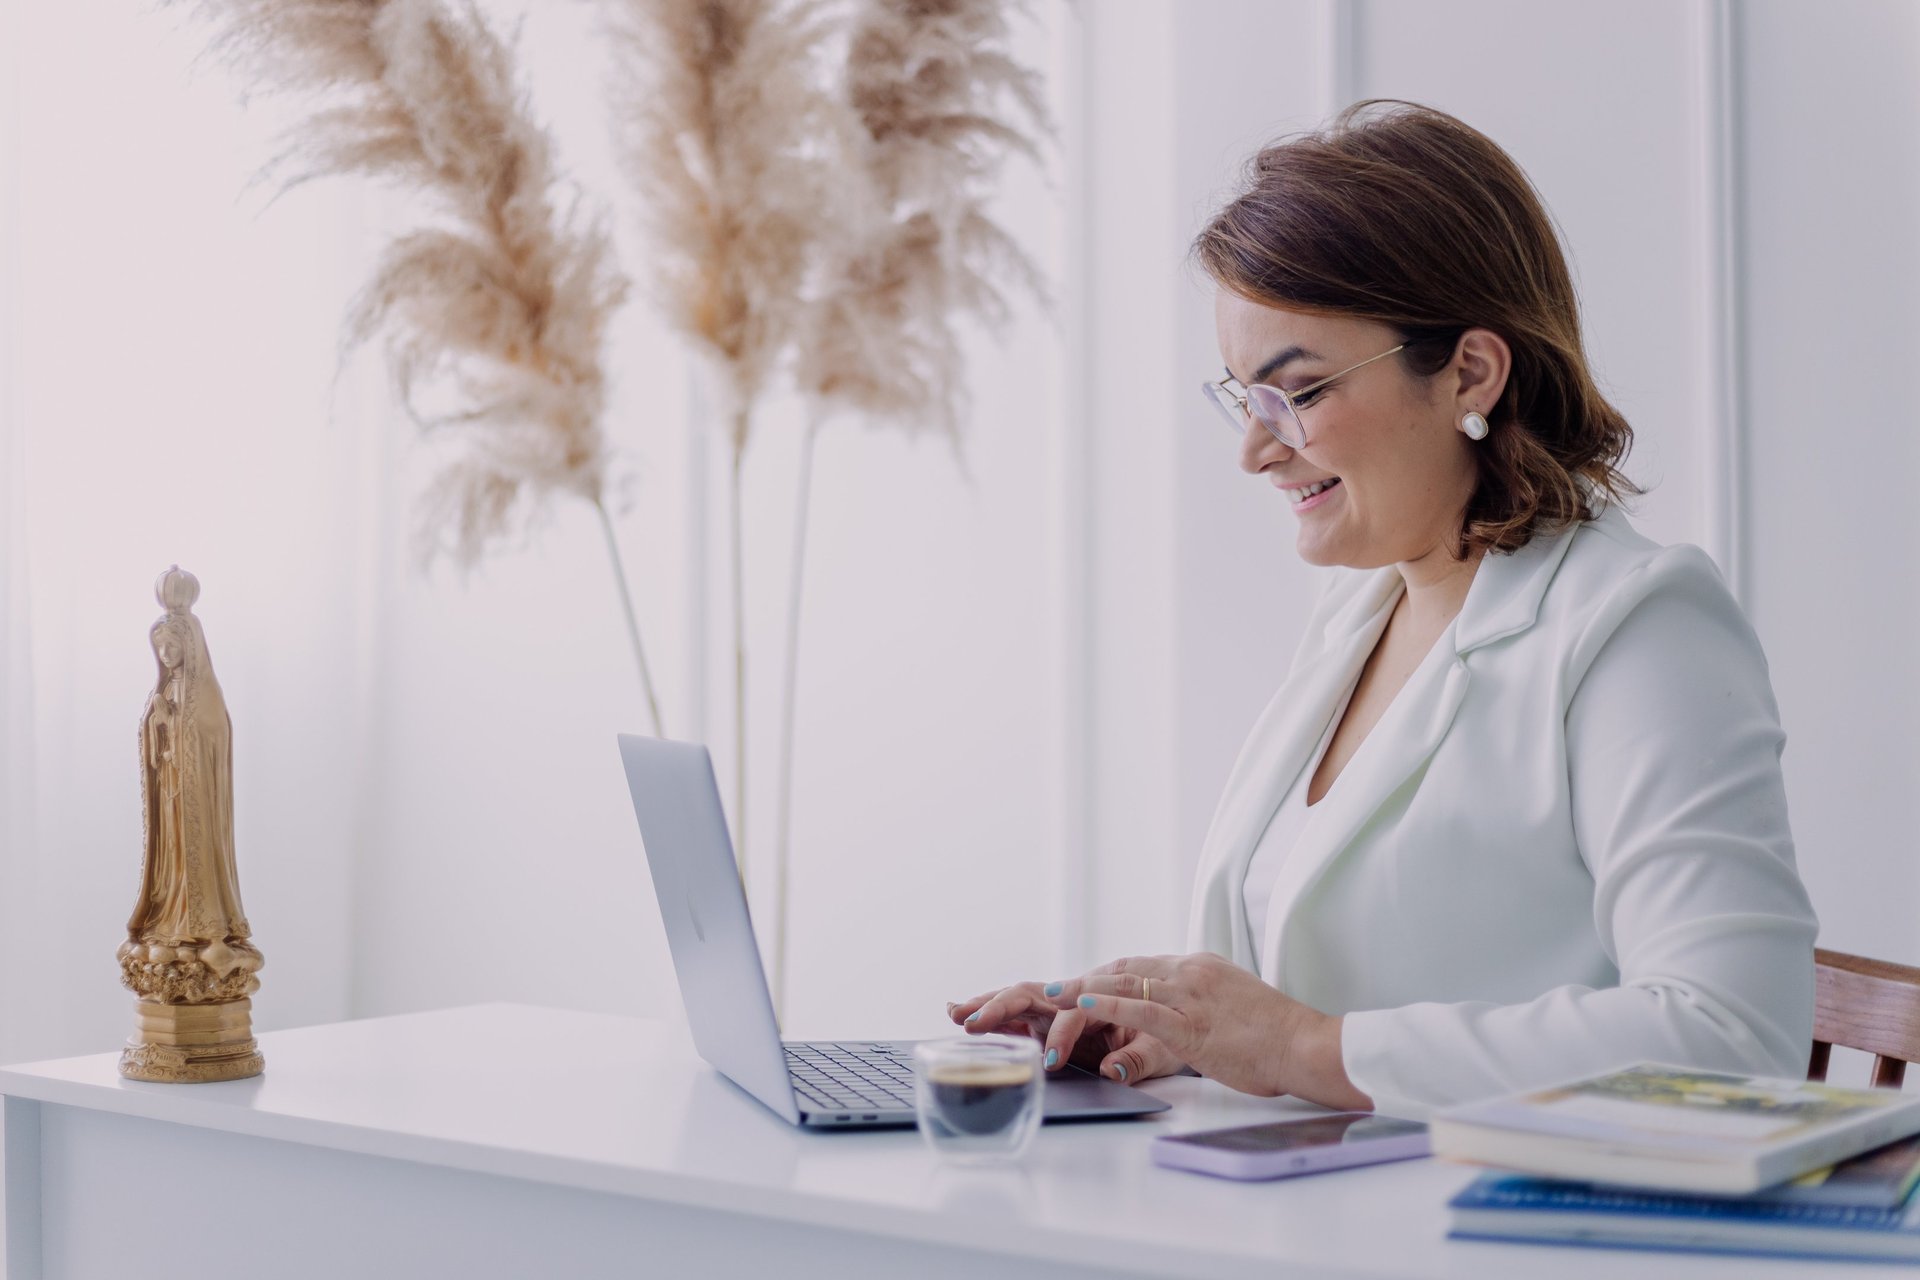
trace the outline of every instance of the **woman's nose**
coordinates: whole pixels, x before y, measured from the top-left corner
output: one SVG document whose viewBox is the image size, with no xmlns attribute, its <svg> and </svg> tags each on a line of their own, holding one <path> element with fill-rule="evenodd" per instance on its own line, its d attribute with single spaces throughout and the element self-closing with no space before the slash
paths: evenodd
<svg viewBox="0 0 1920 1280">
<path fill-rule="evenodd" d="M 1292 456 L 1293 450 L 1282 442 L 1260 422 L 1250 419 L 1242 437 L 1242 445 L 1239 456 L 1239 464 L 1244 472 L 1251 475 L 1259 473 L 1274 462 L 1283 462 Z"/>
</svg>

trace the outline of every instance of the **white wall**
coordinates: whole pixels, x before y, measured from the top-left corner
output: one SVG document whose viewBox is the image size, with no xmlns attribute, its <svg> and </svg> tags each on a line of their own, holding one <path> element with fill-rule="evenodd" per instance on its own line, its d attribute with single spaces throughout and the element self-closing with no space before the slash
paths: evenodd
<svg viewBox="0 0 1920 1280">
<path fill-rule="evenodd" d="M 1915 625 L 1914 522 L 1905 500 L 1917 460 L 1903 375 L 1920 334 L 1915 320 L 1920 14 L 1896 1 L 1547 5 L 1518 0 L 1124 1 L 1087 7 L 1094 176 L 1088 236 L 1102 257 L 1092 276 L 1087 369 L 1116 478 L 1095 485 L 1094 581 L 1104 584 L 1095 658 L 1101 837 L 1097 953 L 1152 950 L 1178 941 L 1186 879 L 1223 775 L 1295 644 L 1313 579 L 1291 554 L 1291 522 L 1270 493 L 1238 473 L 1227 442 L 1187 385 L 1216 365 L 1207 290 L 1173 261 L 1259 142 L 1314 124 L 1331 102 L 1367 96 L 1406 97 L 1455 112 L 1505 146 L 1531 175 L 1567 239 L 1596 375 L 1638 432 L 1628 472 L 1653 490 L 1637 507 L 1640 527 L 1662 541 L 1696 541 L 1733 569 L 1769 653 L 1789 740 L 1785 765 L 1801 864 L 1823 922 L 1823 946 L 1920 962 L 1916 874 L 1902 797 L 1915 773 L 1916 678 L 1905 654 Z"/>
<path fill-rule="evenodd" d="M 1051 493 L 1058 488 L 1056 331 L 1029 307 L 1000 339 L 968 338 L 974 407 L 967 429 L 967 484 L 943 444 L 843 422 L 828 426 L 817 449 L 798 711 L 789 1026 L 836 1035 L 937 1028 L 945 1001 L 1060 966 L 1053 856 L 1061 817 L 1057 647 L 1047 637 L 1066 568 L 1055 551 Z M 496 557 L 467 583 L 391 564 L 383 598 L 382 729 L 368 745 L 379 765 L 356 871 L 355 1009 L 368 1014 L 496 997 L 648 1014 L 678 1014 L 678 997 L 613 736 L 646 726 L 598 534 L 584 509 L 559 508 L 526 551 Z M 733 809 L 732 664 L 724 451 L 716 422 L 699 421 L 680 350 L 637 305 L 610 344 L 612 435 L 632 476 L 632 508 L 619 522 L 671 736 L 710 739 L 728 808 Z M 746 468 L 750 888 L 764 948 L 770 943 L 778 710 L 800 410 L 776 396 L 760 414 Z M 594 43 L 585 7 L 536 11 L 524 38 L 536 95 L 583 184 L 630 207 L 631 198 L 608 160 Z M 1051 270 L 1054 211 L 1039 173 L 1011 168 L 999 215 Z M 413 448 L 396 446 L 396 504 L 409 502 L 424 469 Z M 1023 27 L 1021 56 L 1044 65 L 1052 54 L 1045 28 Z M 624 255 L 638 273 L 648 250 L 621 224 Z"/>
<path fill-rule="evenodd" d="M 1752 614 L 1768 651 L 1789 739 L 1786 776 L 1801 865 L 1823 922 L 1822 945 L 1920 964 L 1920 876 L 1908 801 L 1920 772 L 1920 681 L 1912 656 L 1920 609 L 1913 485 L 1920 468 L 1911 372 L 1920 337 L 1920 124 L 1920 10 L 1895 0 L 1849 0 L 1819 7 L 1822 31 L 1808 31 L 1807 7 L 1781 0 L 1739 5 L 1741 220 L 1741 319 L 1744 330 L 1742 475 Z"/>
<path fill-rule="evenodd" d="M 1409 96 L 1457 112 L 1515 153 L 1567 234 L 1597 374 L 1640 432 L 1631 472 L 1653 486 L 1640 521 L 1657 538 L 1701 541 L 1737 574 L 1775 668 L 1796 834 L 1829 946 L 1920 963 L 1903 807 L 1920 685 L 1902 660 L 1916 610 L 1905 487 L 1917 461 L 1901 379 L 1915 336 L 1918 17 L 1900 0 L 1545 5 L 1517 0 L 1107 0 L 1039 8 L 1022 53 L 1051 68 L 1069 145 L 1048 187 L 1013 169 L 1002 212 L 1063 282 L 1060 328 L 1025 314 L 998 343 L 974 337 L 969 488 L 939 446 L 839 424 L 820 447 L 802 673 L 791 1027 L 801 1033 L 928 1031 L 944 998 L 1181 944 L 1189 872 L 1226 768 L 1292 650 L 1313 578 L 1291 553 L 1291 515 L 1247 476 L 1193 386 L 1216 364 L 1207 288 L 1183 264 L 1187 243 L 1251 149 L 1357 95 Z M 10 964 L 50 955 L 65 985 L 7 996 L 7 1025 L 36 1028 L 0 1057 L 101 1048 L 125 1030 L 110 961 L 139 839 L 129 741 L 145 685 L 150 576 L 175 557 L 204 577 L 208 630 L 239 724 L 242 877 L 268 961 L 262 1026 L 499 998 L 667 1014 L 679 1003 L 611 738 L 643 720 L 596 528 L 570 508 L 469 580 L 413 570 L 405 538 L 430 461 L 372 397 L 324 417 L 334 323 L 369 254 L 352 200 L 311 191 L 259 216 L 233 196 L 265 145 L 221 78 L 185 79 L 186 39 L 153 52 L 155 19 L 131 8 L 105 27 L 53 8 L 22 83 L 14 222 L 23 236 L 9 291 L 11 478 L 6 675 L 30 642 L 29 738 L 32 758 L 15 778 L 4 880 Z M 675 345 L 638 306 L 613 334 L 614 433 L 632 484 L 620 526 L 672 734 L 713 738 L 724 778 L 732 756 L 722 465 Z M 771 403 L 748 467 L 756 904 L 766 914 L 795 407 Z M 593 42 L 581 7 L 537 6 L 523 38 L 536 100 L 588 188 L 624 200 L 607 159 Z"/>
<path fill-rule="evenodd" d="M 268 962 L 256 1025 L 267 1028 L 338 1018 L 347 1014 L 348 865 L 357 795 L 365 612 L 361 417 L 327 413 L 335 327 L 351 286 L 341 264 L 359 256 L 357 205 L 340 193 L 311 193 L 260 215 L 264 197 L 241 198 L 242 181 L 272 143 L 271 119 L 238 113 L 228 83 L 186 73 L 199 44 L 172 14 L 127 2 L 11 11 L 10 138 L 0 192 L 6 210 L 0 408 L 6 438 L 0 556 L 7 765 L 0 779 L 0 968 L 12 976 L 0 997 L 0 1061 L 112 1048 L 131 1031 L 133 997 L 119 987 L 114 956 L 137 893 L 141 843 L 136 728 L 157 668 L 145 632 L 161 611 L 152 594 L 158 574 L 176 561 L 202 579 L 200 614 L 235 720 L 238 849 L 248 912 Z M 339 388 L 345 406 L 363 389 L 352 377 Z"/>
</svg>

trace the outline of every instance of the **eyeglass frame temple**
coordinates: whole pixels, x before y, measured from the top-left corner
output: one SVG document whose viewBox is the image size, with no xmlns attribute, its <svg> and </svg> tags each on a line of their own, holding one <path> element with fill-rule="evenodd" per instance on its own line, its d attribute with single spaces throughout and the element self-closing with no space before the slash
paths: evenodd
<svg viewBox="0 0 1920 1280">
<path fill-rule="evenodd" d="M 1341 377 L 1377 360 L 1393 355 L 1404 349 L 1408 344 L 1404 342 L 1394 348 L 1364 360 L 1292 392 L 1267 384 L 1255 384 L 1266 385 L 1281 396 L 1297 419 L 1300 409 L 1294 402 L 1294 397 L 1307 395 Z M 1211 384 L 1229 392 L 1238 402 L 1242 412 L 1253 418 L 1249 410 L 1250 394 L 1236 393 L 1226 386 L 1227 381 L 1236 381 L 1228 369 L 1227 377 Z M 1251 387 L 1242 383 L 1244 391 L 1250 393 Z"/>
</svg>

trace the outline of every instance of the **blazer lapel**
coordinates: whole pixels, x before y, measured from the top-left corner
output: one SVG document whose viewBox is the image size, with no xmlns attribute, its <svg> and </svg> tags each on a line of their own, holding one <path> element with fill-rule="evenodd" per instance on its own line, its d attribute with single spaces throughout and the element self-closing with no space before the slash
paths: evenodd
<svg viewBox="0 0 1920 1280">
<path fill-rule="evenodd" d="M 1256 969 L 1258 940 L 1250 939 L 1241 889 L 1255 846 L 1348 688 L 1354 683 L 1385 626 L 1401 591 L 1399 573 L 1387 568 L 1327 628 L 1334 637 L 1322 652 L 1291 675 L 1260 716 L 1230 774 L 1203 844 L 1189 921 L 1189 949 L 1214 951 L 1249 969 Z"/>
<path fill-rule="evenodd" d="M 1252 940 L 1257 972 L 1271 985 L 1283 990 L 1286 934 L 1292 912 L 1337 857 L 1350 846 L 1379 808 L 1416 774 L 1445 738 L 1470 684 L 1469 651 L 1528 630 L 1536 620 L 1541 599 L 1577 531 L 1577 525 L 1550 539 L 1536 539 L 1512 554 L 1487 556 L 1480 564 L 1460 614 L 1441 636 L 1322 800 L 1281 867 L 1269 905 L 1265 938 Z M 1372 627 L 1353 670 L 1366 661 L 1380 630 Z"/>
</svg>

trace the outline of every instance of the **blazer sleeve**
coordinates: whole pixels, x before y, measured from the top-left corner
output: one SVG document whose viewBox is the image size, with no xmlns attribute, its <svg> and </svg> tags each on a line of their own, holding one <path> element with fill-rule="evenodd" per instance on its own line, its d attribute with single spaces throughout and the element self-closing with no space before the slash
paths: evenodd
<svg viewBox="0 0 1920 1280">
<path fill-rule="evenodd" d="M 1593 876 L 1593 927 L 1620 977 L 1616 987 L 1561 986 L 1521 1004 L 1428 1003 L 1346 1014 L 1340 1043 L 1348 1075 L 1384 1113 L 1420 1117 L 1437 1107 L 1563 1081 L 1641 1060 L 1796 1078 L 1804 1077 L 1812 1036 L 1815 915 L 1796 868 L 1780 765 L 1784 740 L 1762 650 L 1751 627 L 1704 552 L 1681 545 L 1663 549 L 1609 593 L 1571 647 L 1561 671 L 1567 696 L 1564 724 L 1571 815 L 1578 851 Z"/>
</svg>

